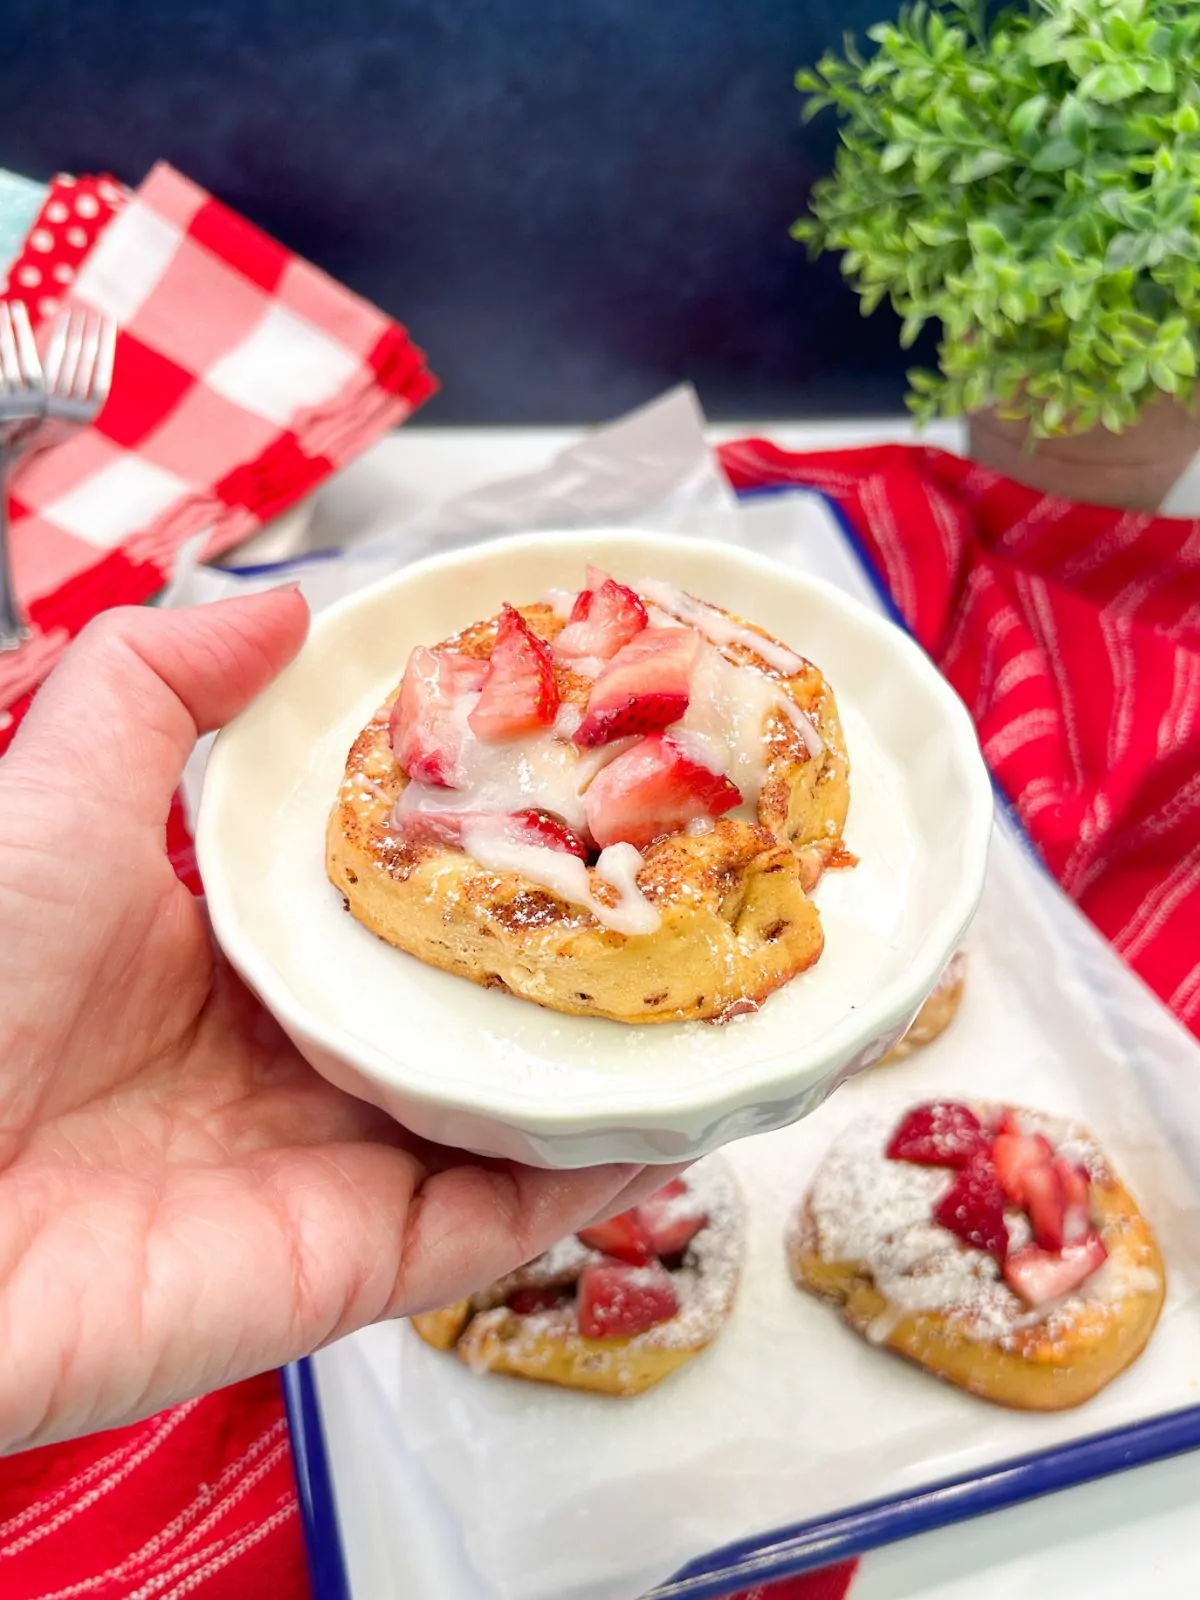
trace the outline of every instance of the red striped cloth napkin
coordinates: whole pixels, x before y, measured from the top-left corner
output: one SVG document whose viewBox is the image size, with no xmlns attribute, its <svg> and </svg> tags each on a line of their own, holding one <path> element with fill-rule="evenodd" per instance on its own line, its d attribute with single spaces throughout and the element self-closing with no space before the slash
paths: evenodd
<svg viewBox="0 0 1200 1600">
<path fill-rule="evenodd" d="M 1193 1032 L 1200 1036 L 1200 522 L 1072 504 L 1041 495 L 958 457 L 934 449 L 897 446 L 793 456 L 762 440 L 725 446 L 719 456 L 736 489 L 799 483 L 826 491 L 845 509 L 910 627 L 966 703 L 977 724 L 986 761 L 1053 874 L 1131 966 Z"/>
<path fill-rule="evenodd" d="M 96 424 L 24 464 L 13 478 L 12 535 L 17 586 L 34 622 L 34 637 L 17 652 L 0 656 L 0 753 L 35 689 L 75 633 L 97 612 L 112 604 L 142 601 L 161 588 L 181 545 L 203 533 L 208 557 L 227 551 L 307 494 L 427 399 L 436 384 L 404 329 L 240 217 L 168 166 L 159 164 L 132 197 L 110 179 L 57 179 L 9 277 L 8 297 L 21 297 L 42 320 L 60 303 L 92 307 L 113 317 L 119 325 L 113 391 Z"/>
</svg>

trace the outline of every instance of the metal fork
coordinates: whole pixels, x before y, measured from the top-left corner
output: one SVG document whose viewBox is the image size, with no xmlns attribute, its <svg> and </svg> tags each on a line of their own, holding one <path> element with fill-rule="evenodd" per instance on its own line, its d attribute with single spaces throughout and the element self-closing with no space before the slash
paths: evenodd
<svg viewBox="0 0 1200 1600">
<path fill-rule="evenodd" d="M 116 328 L 111 319 L 77 306 L 59 313 L 50 338 L 45 365 L 46 415 L 50 422 L 84 427 L 93 421 L 107 398 L 111 386 L 115 350 Z M 36 442 L 39 451 L 45 442 L 58 442 L 58 430 L 43 430 Z"/>
<path fill-rule="evenodd" d="M 17 609 L 9 549 L 7 476 L 11 468 L 45 414 L 46 400 L 44 376 L 26 307 L 20 302 L 0 302 L 0 651 L 15 649 L 28 634 Z"/>
<path fill-rule="evenodd" d="M 71 429 L 89 424 L 99 412 L 111 387 L 116 334 L 115 325 L 108 319 L 81 308 L 64 309 L 55 320 L 43 368 L 24 304 L 0 302 L 0 652 L 15 649 L 29 636 L 18 609 L 11 568 L 8 517 L 7 476 L 18 457 L 30 448 L 41 449 L 59 441 Z"/>
</svg>

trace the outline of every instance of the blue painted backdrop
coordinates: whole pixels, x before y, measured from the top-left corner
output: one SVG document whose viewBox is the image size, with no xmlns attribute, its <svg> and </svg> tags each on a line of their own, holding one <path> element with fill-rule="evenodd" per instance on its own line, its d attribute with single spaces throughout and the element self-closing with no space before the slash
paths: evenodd
<svg viewBox="0 0 1200 1600">
<path fill-rule="evenodd" d="M 407 322 L 429 353 L 445 387 L 427 419 L 504 422 L 601 419 L 685 377 L 694 380 L 711 415 L 728 417 L 896 409 L 905 365 L 888 312 L 864 322 L 831 261 L 810 266 L 786 232 L 814 176 L 829 165 L 835 132 L 826 120 L 801 130 L 792 73 L 851 27 L 859 31 L 895 7 L 889 0 L 290 0 L 0 0 L 7 47 L 0 53 L 0 164 L 45 177 L 55 169 L 110 170 L 134 182 L 162 155 L 293 247 Z"/>
</svg>

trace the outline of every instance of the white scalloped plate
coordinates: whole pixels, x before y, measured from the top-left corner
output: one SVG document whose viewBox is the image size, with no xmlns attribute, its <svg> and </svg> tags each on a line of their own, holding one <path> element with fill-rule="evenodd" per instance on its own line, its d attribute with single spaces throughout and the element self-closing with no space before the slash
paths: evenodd
<svg viewBox="0 0 1200 1600">
<path fill-rule="evenodd" d="M 561 1169 L 610 1161 L 657 1162 L 691 1159 L 735 1138 L 784 1125 L 809 1112 L 845 1077 L 878 1059 L 912 1018 L 961 938 L 981 894 L 994 803 L 968 713 L 922 651 L 898 629 L 822 581 L 718 542 L 625 531 L 523 535 L 411 566 L 321 615 L 299 659 L 217 739 L 205 778 L 196 845 L 215 932 L 227 954 L 314 1066 L 347 1089 L 384 1106 L 413 1131 L 444 1144 Z M 511 599 L 524 603 L 553 586 L 577 586 L 590 559 L 627 580 L 660 576 L 755 621 L 821 666 L 837 694 L 852 764 L 848 845 L 862 858 L 856 870 L 827 875 L 816 893 L 826 932 L 825 955 L 754 1014 L 720 1028 L 700 1023 L 638 1027 L 566 1017 L 441 973 L 385 945 L 348 916 L 323 871 L 324 829 L 350 742 L 398 677 L 412 645 L 435 642 Z"/>
</svg>

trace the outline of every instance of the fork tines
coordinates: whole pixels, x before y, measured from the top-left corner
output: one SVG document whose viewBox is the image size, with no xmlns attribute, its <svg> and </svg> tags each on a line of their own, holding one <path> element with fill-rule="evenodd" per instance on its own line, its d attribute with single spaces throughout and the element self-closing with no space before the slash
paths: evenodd
<svg viewBox="0 0 1200 1600">
<path fill-rule="evenodd" d="M 12 302 L 0 301 L 0 387 L 5 393 L 12 394 L 24 390 L 40 390 L 43 386 L 43 372 L 26 305 L 20 300 Z"/>
<path fill-rule="evenodd" d="M 108 395 L 111 384 L 115 346 L 115 327 L 111 320 L 85 308 L 77 306 L 63 309 L 57 316 L 49 343 L 45 367 L 47 391 L 50 397 L 92 402 L 98 407 Z"/>
</svg>

